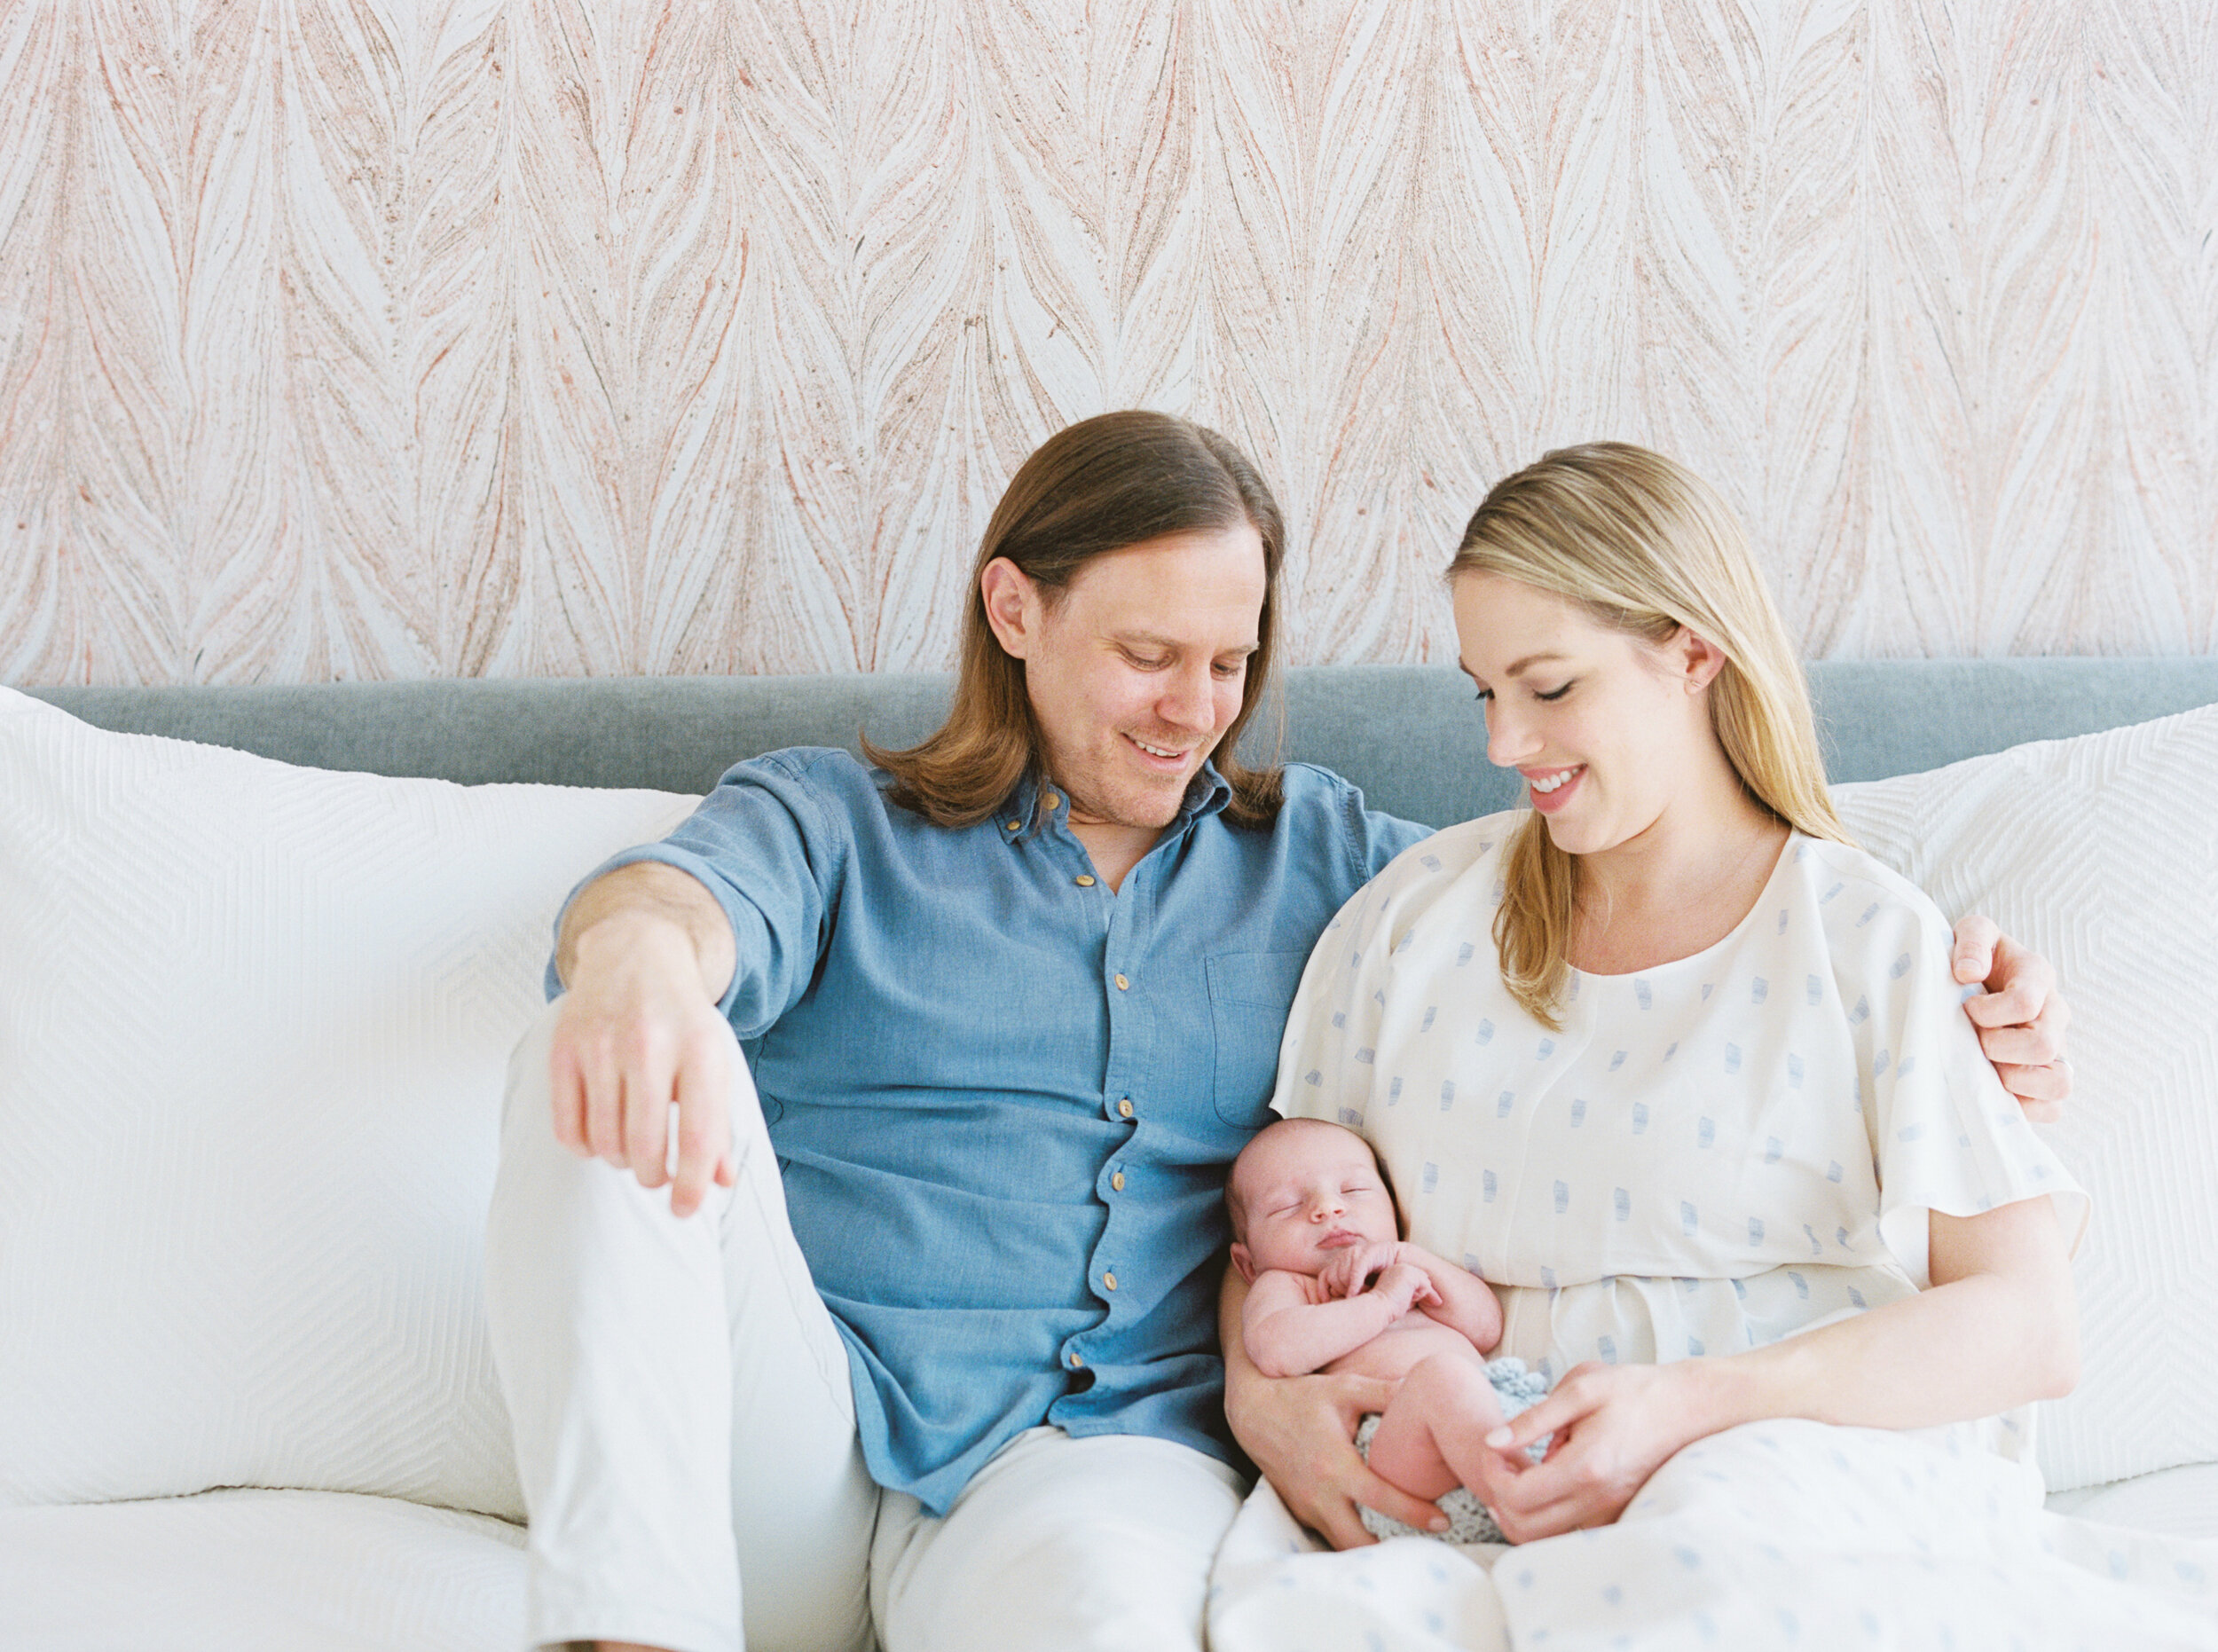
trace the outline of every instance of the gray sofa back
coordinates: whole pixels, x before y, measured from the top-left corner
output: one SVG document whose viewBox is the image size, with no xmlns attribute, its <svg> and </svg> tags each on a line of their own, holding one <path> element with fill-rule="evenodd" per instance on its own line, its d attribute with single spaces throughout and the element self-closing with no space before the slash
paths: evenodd
<svg viewBox="0 0 2218 1652">
<path fill-rule="evenodd" d="M 857 674 L 793 677 L 446 680 L 269 687 L 36 688 L 30 691 L 97 725 L 234 746 L 295 764 L 399 775 L 705 791 L 728 764 L 766 750 L 802 743 L 853 746 L 861 729 L 882 744 L 908 743 L 937 726 L 950 683 L 945 675 Z M 2107 658 L 1817 662 L 1809 668 L 1831 776 L 1838 782 L 1915 772 L 2029 740 L 2088 733 L 2218 701 L 2218 658 Z M 1373 806 L 1437 826 L 1509 805 L 1515 782 L 1486 762 L 1483 721 L 1467 684 L 1451 667 L 1328 665 L 1289 672 L 1279 708 L 1266 707 L 1247 741 L 1247 752 L 1321 763 L 1360 784 Z"/>
</svg>

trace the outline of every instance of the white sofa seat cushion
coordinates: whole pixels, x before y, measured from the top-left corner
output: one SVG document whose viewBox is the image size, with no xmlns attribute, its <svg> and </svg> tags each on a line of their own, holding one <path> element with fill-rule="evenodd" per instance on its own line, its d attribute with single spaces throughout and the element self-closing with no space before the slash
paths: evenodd
<svg viewBox="0 0 2218 1652">
<path fill-rule="evenodd" d="M 1835 789 L 1845 822 L 1868 848 L 1925 888 L 1948 914 L 1982 913 L 2054 963 L 2073 1011 L 2068 1036 L 2077 1087 L 2066 1115 L 2048 1137 L 2093 1198 L 2093 1221 L 2075 1268 L 2081 1325 L 2081 1384 L 2068 1399 L 2042 1407 L 2036 1449 L 2050 1489 L 2065 1490 L 2218 1459 L 2218 1410 L 2209 1403 L 2218 1352 L 2218 1201 L 2210 1192 L 2218 1170 L 2218 705 L 2096 735 L 2024 745 L 1933 771 Z"/>
<path fill-rule="evenodd" d="M 695 800 L 663 793 L 391 779 L 296 768 L 232 751 L 94 729 L 27 696 L 0 688 L 0 1506 L 171 1496 L 234 1485 L 380 1493 L 515 1518 L 523 1510 L 484 1326 L 479 1265 L 506 1056 L 537 1008 L 552 918 L 570 885 L 615 848 L 662 835 Z"/>
<path fill-rule="evenodd" d="M 258 1647 L 299 1652 L 513 1652 L 524 1643 L 524 1532 L 506 1522 L 374 1497 L 301 1491 L 230 1491 L 189 1498 L 66 1507 L 0 1509 L 0 1644 L 10 1648 L 161 1648 L 163 1652 L 229 1652 Z"/>
<path fill-rule="evenodd" d="M 2113 1525 L 2159 1531 L 2181 1537 L 2218 1541 L 2218 1464 L 2190 1464 L 2130 1479 L 2056 1493 L 2048 1501 L 2051 1512 Z"/>
</svg>

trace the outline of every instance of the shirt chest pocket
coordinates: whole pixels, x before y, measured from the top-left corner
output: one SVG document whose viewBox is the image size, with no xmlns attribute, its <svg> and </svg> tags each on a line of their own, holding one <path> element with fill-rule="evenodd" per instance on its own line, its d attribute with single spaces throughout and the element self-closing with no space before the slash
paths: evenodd
<svg viewBox="0 0 2218 1652">
<path fill-rule="evenodd" d="M 1287 1017 L 1307 957 L 1306 951 L 1225 953 L 1207 959 L 1206 971 L 1214 1040 L 1213 1092 L 1219 1116 L 1226 1122 L 1252 1131 L 1268 1121 L 1278 1052 Z"/>
</svg>

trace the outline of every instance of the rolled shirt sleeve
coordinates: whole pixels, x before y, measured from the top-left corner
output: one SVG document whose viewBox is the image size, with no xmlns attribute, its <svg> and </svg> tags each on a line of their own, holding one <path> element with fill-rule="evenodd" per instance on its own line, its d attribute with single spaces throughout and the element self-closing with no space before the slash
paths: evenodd
<svg viewBox="0 0 2218 1652">
<path fill-rule="evenodd" d="M 734 766 L 690 816 L 663 841 L 624 850 L 598 866 L 570 893 L 562 914 L 587 884 L 628 864 L 665 863 L 691 875 L 716 898 L 731 928 L 735 948 L 735 971 L 718 1006 L 743 1041 L 757 1039 L 801 998 L 824 947 L 853 838 L 846 814 L 828 808 L 809 775 L 826 760 L 853 761 L 833 750 L 793 749 L 767 754 Z M 551 999 L 562 987 L 550 958 L 546 987 Z"/>
</svg>

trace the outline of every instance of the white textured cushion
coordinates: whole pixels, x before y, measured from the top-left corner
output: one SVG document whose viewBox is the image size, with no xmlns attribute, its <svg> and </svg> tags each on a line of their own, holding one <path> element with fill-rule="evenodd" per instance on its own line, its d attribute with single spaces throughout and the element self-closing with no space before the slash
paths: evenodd
<svg viewBox="0 0 2218 1652">
<path fill-rule="evenodd" d="M 2056 1494 L 2048 1501 L 2050 1511 L 2112 1525 L 2142 1529 L 2210 1541 L 2218 1541 L 2218 1464 L 2184 1465 L 2133 1479 L 2089 1486 Z"/>
<path fill-rule="evenodd" d="M 2064 1490 L 2218 1459 L 2218 705 L 2096 736 L 2029 744 L 1923 774 L 1835 789 L 1845 822 L 1868 849 L 1923 885 L 1948 913 L 1982 912 L 2054 962 L 2073 1012 L 2069 1034 L 2076 1096 L 2049 1138 L 2094 1198 L 2094 1222 L 2076 1269 L 2081 1321 L 2082 1381 L 2072 1397 L 2042 1408 L 2038 1452 L 2050 1488 Z"/>
<path fill-rule="evenodd" d="M 0 1505 L 173 1496 L 229 1484 L 378 1493 L 516 1518 L 523 1511 L 480 1309 L 480 1257 L 506 1055 L 537 1006 L 551 919 L 570 884 L 612 849 L 662 834 L 694 800 L 661 793 L 400 780 L 303 769 L 215 747 L 96 730 L 20 694 L 0 691 Z"/>
<path fill-rule="evenodd" d="M 74 1652 L 135 1648 L 175 1652 L 512 1652 L 525 1643 L 523 1530 L 494 1520 L 379 1498 L 280 1491 L 232 1491 L 189 1498 L 71 1507 L 0 1509 L 0 1647 Z"/>
</svg>

